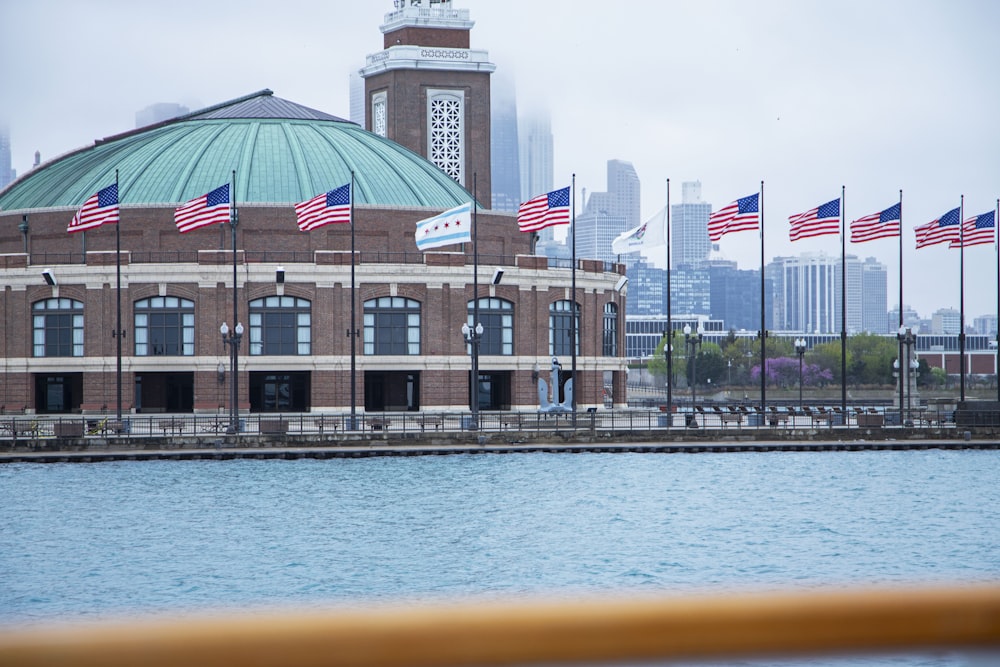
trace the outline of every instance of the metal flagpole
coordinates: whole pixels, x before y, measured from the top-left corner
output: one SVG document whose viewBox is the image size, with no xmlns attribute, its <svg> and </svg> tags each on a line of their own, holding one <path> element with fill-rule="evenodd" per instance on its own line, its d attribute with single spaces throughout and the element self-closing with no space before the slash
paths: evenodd
<svg viewBox="0 0 1000 667">
<path fill-rule="evenodd" d="M 996 376 L 997 388 L 997 399 L 1000 403 L 1000 244 L 996 236 L 998 227 L 1000 229 L 1000 199 L 997 199 L 994 217 L 994 243 L 997 256 L 997 311 L 998 315 L 996 336 L 997 346 Z"/>
<path fill-rule="evenodd" d="M 350 194 L 351 256 L 350 327 L 348 334 L 350 338 L 351 361 L 350 366 L 350 400 L 351 404 L 350 419 L 350 430 L 356 430 L 357 385 L 356 370 L 356 342 L 358 335 L 356 324 L 356 296 L 355 267 L 356 263 L 355 248 L 355 222 L 354 209 L 355 193 L 354 189 L 355 181 L 354 171 L 352 169 L 351 174 Z"/>
<path fill-rule="evenodd" d="M 760 356 L 761 360 L 761 417 L 762 421 L 766 410 L 766 340 L 767 336 L 765 311 L 765 270 L 764 217 L 764 183 L 762 179 L 760 187 L 759 207 L 761 250 L 761 288 L 760 292 L 761 304 Z"/>
<path fill-rule="evenodd" d="M 966 377 L 965 364 L 965 330 L 964 307 L 964 194 L 960 197 L 959 218 L 960 263 L 960 320 L 959 343 L 960 395 L 960 399 L 963 403 L 966 399 L 965 384 Z"/>
<path fill-rule="evenodd" d="M 230 380 L 231 390 L 230 424 L 229 431 L 235 434 L 239 432 L 238 413 L 239 415 L 238 398 L 239 393 L 238 384 L 238 348 L 239 340 L 238 335 L 240 327 L 238 318 L 237 257 L 237 237 L 236 230 L 238 222 L 238 212 L 236 204 L 236 194 L 235 169 L 232 173 L 231 200 L 231 217 L 230 221 L 233 269 L 233 286 L 232 290 L 234 334 L 237 334 L 230 344 L 232 360 L 231 365 L 231 376 Z"/>
<path fill-rule="evenodd" d="M 576 379 L 577 369 L 577 321 L 579 309 L 577 304 L 576 281 L 576 262 L 575 215 L 576 210 L 575 199 L 575 172 L 572 176 L 572 191 L 571 195 L 572 209 L 572 245 L 571 306 L 572 310 L 571 323 L 571 343 L 572 356 L 571 379 L 571 409 L 573 414 L 574 424 L 576 419 L 577 393 Z"/>
<path fill-rule="evenodd" d="M 474 263 L 473 284 L 473 321 L 471 334 L 473 338 L 472 349 L 472 370 L 470 388 L 470 407 L 472 411 L 472 428 L 477 431 L 479 430 L 479 348 L 479 334 L 477 330 L 480 323 L 478 297 L 478 240 L 477 217 L 477 198 L 478 194 L 477 173 L 473 173 L 472 221 L 472 238 Z"/>
<path fill-rule="evenodd" d="M 903 249 L 902 226 L 902 190 L 900 190 L 899 250 L 899 302 L 898 331 L 903 331 L 904 324 L 903 301 Z M 903 341 L 903 337 L 897 336 L 899 340 L 898 346 L 899 382 L 900 382 L 899 391 L 900 415 L 902 414 L 904 399 L 904 387 L 903 383 L 904 371 L 904 363 L 903 356 L 904 350 Z M 903 425 L 902 417 L 899 425 Z M 908 357 L 906 361 L 908 364 Z"/>
<path fill-rule="evenodd" d="M 116 270 L 117 284 L 116 293 L 117 307 L 115 335 L 117 346 L 116 352 L 117 362 L 116 378 L 117 382 L 116 407 L 116 426 L 113 430 L 117 434 L 121 432 L 122 412 L 122 339 L 124 335 L 122 328 L 121 280 L 120 243 L 120 228 L 121 224 L 120 209 L 121 196 L 120 192 L 118 171 L 116 168 L 116 190 L 119 208 L 119 217 L 116 227 Z"/>
<path fill-rule="evenodd" d="M 672 366 L 673 352 L 672 348 L 673 338 L 671 296 L 671 244 L 670 215 L 671 211 L 670 204 L 670 180 L 668 177 L 667 182 L 666 240 L 666 281 L 667 297 L 666 301 L 667 317 L 667 355 L 667 400 L 668 422 L 672 426 L 673 413 L 672 396 L 672 383 L 673 379 Z"/>
<path fill-rule="evenodd" d="M 842 189 L 840 205 L 841 221 L 841 267 L 842 271 L 841 282 L 841 371 L 842 378 L 841 385 L 841 407 L 843 415 L 847 416 L 846 377 L 846 345 L 847 341 L 846 324 L 846 274 L 847 270 L 846 261 L 846 230 L 844 222 L 845 218 L 845 198 L 846 188 L 842 184 Z"/>
</svg>

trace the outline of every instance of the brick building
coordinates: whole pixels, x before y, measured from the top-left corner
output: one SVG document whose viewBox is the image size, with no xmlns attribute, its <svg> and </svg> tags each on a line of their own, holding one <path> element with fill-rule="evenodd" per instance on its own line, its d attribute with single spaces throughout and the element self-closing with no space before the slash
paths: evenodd
<svg viewBox="0 0 1000 667">
<path fill-rule="evenodd" d="M 228 405 L 229 356 L 219 329 L 236 312 L 245 329 L 239 352 L 238 403 L 243 412 L 346 411 L 354 400 L 359 411 L 469 409 L 470 353 L 459 328 L 472 314 L 474 269 L 471 243 L 419 253 L 414 242 L 415 222 L 470 200 L 470 192 L 425 158 L 360 126 L 262 92 L 103 140 L 41 165 L 0 192 L 0 385 L 0 404 L 4 409 L 54 413 L 114 410 L 118 399 L 117 345 L 122 341 L 122 406 L 134 412 L 215 412 Z M 533 375 L 556 355 L 570 369 L 571 270 L 549 267 L 546 257 L 529 255 L 529 236 L 519 232 L 513 214 L 478 210 L 478 307 L 485 330 L 481 351 L 478 399 L 481 409 L 533 409 L 537 403 Z M 615 403 L 624 403 L 624 295 L 615 289 L 624 267 L 581 259 L 576 272 L 576 302 L 579 313 L 576 396 L 578 408 L 602 404 L 604 387 L 611 385 Z M 354 176 L 354 278 L 352 291 L 351 225 L 330 225 L 302 233 L 297 227 L 293 204 L 351 181 Z M 238 223 L 178 234 L 173 208 L 233 180 Z M 68 235 L 67 224 L 86 199 L 118 178 L 122 222 Z M 497 268 L 504 270 L 497 285 L 490 279 Z"/>
</svg>

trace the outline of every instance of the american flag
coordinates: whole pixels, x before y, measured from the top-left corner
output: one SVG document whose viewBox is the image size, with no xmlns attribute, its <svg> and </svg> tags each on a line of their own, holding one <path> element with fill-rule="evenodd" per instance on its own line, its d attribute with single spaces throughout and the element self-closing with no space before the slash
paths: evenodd
<svg viewBox="0 0 1000 667">
<path fill-rule="evenodd" d="M 85 230 L 97 227 L 106 223 L 111 224 L 118 224 L 119 217 L 118 184 L 116 183 L 100 190 L 86 201 L 81 209 L 77 212 L 68 226 L 67 231 L 71 233 Z"/>
<path fill-rule="evenodd" d="M 175 223 L 180 233 L 185 233 L 201 227 L 218 223 L 223 224 L 230 221 L 230 185 L 226 184 L 202 196 L 188 202 L 175 210 Z"/>
<path fill-rule="evenodd" d="M 713 242 L 720 240 L 723 235 L 734 232 L 759 229 L 759 218 L 758 193 L 740 199 L 715 212 L 711 213 L 708 223 L 709 240 Z"/>
<path fill-rule="evenodd" d="M 300 231 L 308 231 L 324 225 L 335 223 L 351 223 L 351 184 L 346 184 L 294 206 Z"/>
<path fill-rule="evenodd" d="M 958 241 L 960 231 L 960 208 L 955 208 L 940 217 L 928 223 L 915 227 L 916 243 L 917 249 L 945 242 Z"/>
<path fill-rule="evenodd" d="M 851 227 L 851 243 L 858 243 L 870 241 L 882 238 L 898 237 L 900 233 L 901 219 L 901 205 L 898 203 L 877 213 L 862 217 L 852 222 Z"/>
<path fill-rule="evenodd" d="M 969 246 L 990 244 L 994 243 L 995 227 L 995 211 L 990 212 L 969 218 L 964 221 L 961 239 L 952 240 L 948 247 L 955 248 L 963 246 L 967 247 Z"/>
<path fill-rule="evenodd" d="M 517 216 L 519 230 L 523 232 L 533 232 L 549 226 L 569 224 L 570 220 L 570 188 L 568 187 L 537 196 L 520 205 Z"/>
<path fill-rule="evenodd" d="M 840 199 L 838 198 L 803 213 L 791 216 L 789 220 L 790 226 L 789 235 L 791 241 L 812 237 L 840 233 Z"/>
</svg>

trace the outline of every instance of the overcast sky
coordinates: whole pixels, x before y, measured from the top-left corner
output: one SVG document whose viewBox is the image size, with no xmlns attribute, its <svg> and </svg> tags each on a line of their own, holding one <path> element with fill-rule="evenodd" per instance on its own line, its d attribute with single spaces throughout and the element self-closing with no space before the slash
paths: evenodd
<svg viewBox="0 0 1000 667">
<path fill-rule="evenodd" d="M 765 257 L 823 251 L 839 257 L 838 236 L 789 243 L 787 217 L 836 198 L 846 186 L 845 212 L 848 220 L 889 207 L 903 194 L 905 300 L 927 318 L 936 308 L 959 305 L 959 251 L 938 247 L 915 251 L 912 228 L 955 208 L 964 193 L 966 216 L 995 209 L 1000 190 L 1000 55 L 996 36 L 1000 4 L 989 0 L 828 1 L 640 0 L 635 2 L 454 0 L 453 7 L 471 9 L 473 47 L 486 49 L 501 73 L 514 79 L 520 106 L 544 106 L 551 112 L 556 152 L 556 187 L 567 185 L 575 172 L 577 191 L 605 191 L 607 159 L 632 161 L 642 182 L 642 217 L 650 217 L 666 203 L 666 180 L 671 178 L 673 203 L 680 202 L 682 181 L 700 180 L 704 200 L 719 208 L 764 186 Z M 14 166 L 20 175 L 30 169 L 36 149 L 45 160 L 134 127 L 135 112 L 156 102 L 178 102 L 194 110 L 269 87 L 280 97 L 346 118 L 349 114 L 349 74 L 383 46 L 379 27 L 392 0 L 272 0 L 139 2 L 132 0 L 3 0 L 0 5 L 0 118 L 9 124 Z M 982 246 L 966 250 L 966 319 L 998 311 L 996 250 Z M 848 246 L 848 253 L 878 257 L 889 269 L 889 308 L 898 301 L 898 243 L 893 239 Z M 723 237 L 720 251 L 746 269 L 760 266 L 759 235 L 744 232 Z"/>
</svg>

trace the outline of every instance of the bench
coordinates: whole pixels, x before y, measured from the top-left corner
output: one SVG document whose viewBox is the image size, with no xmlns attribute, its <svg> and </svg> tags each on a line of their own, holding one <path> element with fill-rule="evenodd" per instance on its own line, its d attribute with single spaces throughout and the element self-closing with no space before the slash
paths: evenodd
<svg viewBox="0 0 1000 667">
<path fill-rule="evenodd" d="M 421 429 L 422 431 L 431 426 L 436 430 L 439 430 L 443 428 L 443 416 L 439 415 L 422 415 L 420 419 Z"/>
<path fill-rule="evenodd" d="M 314 418 L 313 421 L 314 426 L 318 428 L 319 433 L 322 434 L 326 428 L 332 428 L 336 432 L 340 425 L 340 418 L 332 415 L 327 415 Z"/>
<path fill-rule="evenodd" d="M 259 432 L 262 434 L 285 434 L 288 430 L 288 420 L 284 419 L 262 419 L 259 423 Z"/>
<path fill-rule="evenodd" d="M 500 417 L 501 432 L 506 427 L 515 427 L 520 428 L 522 422 L 521 415 L 516 413 L 511 414 L 502 414 Z"/>
<path fill-rule="evenodd" d="M 157 425 L 158 428 L 163 431 L 163 435 L 165 436 L 168 430 L 179 435 L 185 428 L 186 424 L 184 420 L 176 419 L 169 419 L 167 420 L 158 420 Z"/>
<path fill-rule="evenodd" d="M 366 421 L 370 430 L 388 430 L 390 423 L 390 419 L 387 417 L 369 417 Z"/>
<path fill-rule="evenodd" d="M 719 414 L 723 427 L 730 422 L 734 422 L 738 425 L 742 424 L 743 417 L 740 413 L 730 412 L 722 412 L 717 414 Z"/>
</svg>

